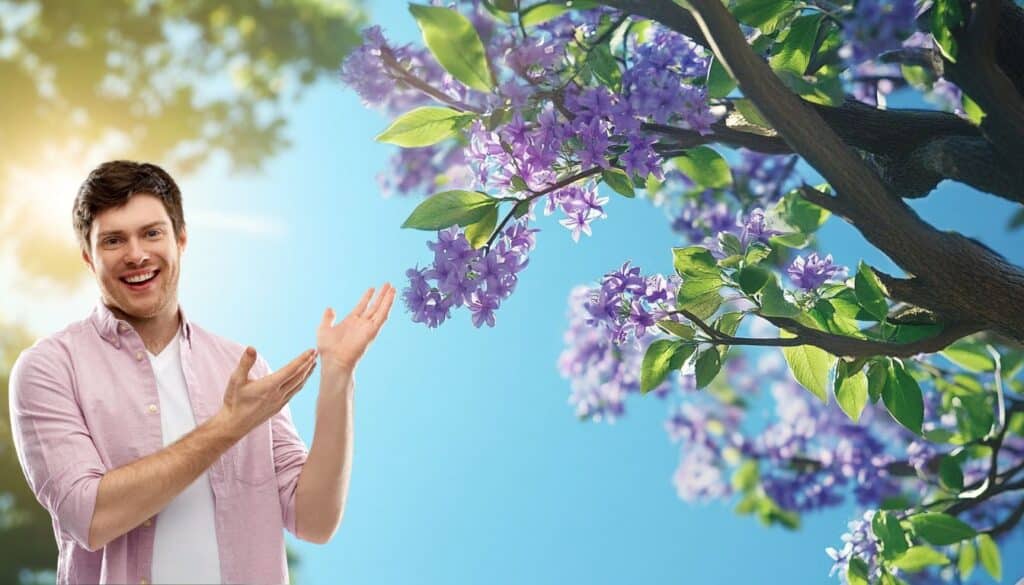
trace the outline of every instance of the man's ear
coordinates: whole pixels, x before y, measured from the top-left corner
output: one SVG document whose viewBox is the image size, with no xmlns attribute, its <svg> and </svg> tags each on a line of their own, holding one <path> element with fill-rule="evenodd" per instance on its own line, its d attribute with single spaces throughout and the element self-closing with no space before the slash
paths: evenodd
<svg viewBox="0 0 1024 585">
<path fill-rule="evenodd" d="M 187 230 L 182 227 L 181 234 L 178 239 L 179 252 L 183 253 L 186 247 L 188 239 L 187 234 Z"/>
<path fill-rule="evenodd" d="M 83 248 L 81 251 L 81 256 L 83 260 L 89 267 L 91 271 L 95 273 L 95 268 L 92 261 L 88 251 Z"/>
</svg>

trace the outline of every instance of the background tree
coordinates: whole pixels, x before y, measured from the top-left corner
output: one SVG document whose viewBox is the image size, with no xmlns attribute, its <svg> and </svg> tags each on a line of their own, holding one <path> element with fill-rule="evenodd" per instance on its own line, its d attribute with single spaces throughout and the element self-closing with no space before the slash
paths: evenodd
<svg viewBox="0 0 1024 585">
<path fill-rule="evenodd" d="M 430 266 L 410 269 L 403 299 L 414 320 L 436 328 L 464 305 L 476 327 L 496 325 L 495 311 L 512 293 L 533 249 L 537 202 L 577 239 L 607 214 L 600 184 L 626 199 L 642 194 L 665 211 L 687 246 L 672 249 L 673 274 L 644 274 L 627 262 L 592 285 L 572 290 L 565 350 L 559 362 L 580 419 L 599 420 L 622 416 L 628 395 L 651 392 L 666 398 L 677 385 L 682 399 L 666 426 L 683 447 L 675 484 L 682 499 L 737 498 L 737 512 L 796 529 L 803 513 L 855 499 L 862 509 L 839 546 L 828 549 L 841 580 L 851 583 L 967 582 L 978 564 L 1001 580 L 999 544 L 1024 518 L 1024 351 L 1024 272 L 997 252 L 958 233 L 938 230 L 919 217 L 903 199 L 924 197 L 947 178 L 1016 203 L 1024 203 L 1024 46 L 1024 11 L 1010 0 L 861 1 L 719 0 L 575 0 L 570 3 L 473 0 L 447 7 L 410 5 L 427 47 L 394 45 L 374 26 L 342 66 L 342 78 L 370 105 L 397 117 L 377 138 L 402 147 L 381 184 L 389 191 L 427 194 L 402 227 L 438 231 Z M 852 271 L 816 251 L 816 231 L 834 215 L 848 222 L 905 273 L 891 276 L 862 262 Z M 915 89 L 947 111 L 886 108 L 886 95 L 899 88 Z M 748 414 L 766 383 L 775 401 L 775 417 L 764 425 Z M 782 352 L 762 353 L 757 368 L 735 346 L 780 347 Z M 709 144 L 737 149 L 727 159 Z"/>
<path fill-rule="evenodd" d="M 254 170 L 287 147 L 286 105 L 299 97 L 314 81 L 333 74 L 358 39 L 357 28 L 362 19 L 361 1 L 293 0 L 273 3 L 213 0 L 102 1 L 0 0 L 0 77 L 3 81 L 3 98 L 0 102 L 0 227 L 4 236 L 0 254 L 12 254 L 17 273 L 4 275 L 6 285 L 13 288 L 38 280 L 73 291 L 83 284 L 85 275 L 68 221 L 39 221 L 40 202 L 25 198 L 22 178 L 68 171 L 80 181 L 99 157 L 158 161 L 178 177 L 194 171 L 216 154 L 225 157 L 236 170 Z M 50 518 L 29 491 L 11 445 L 7 408 L 7 375 L 15 358 L 40 332 L 31 332 L 11 320 L 17 315 L 0 315 L 0 381 L 3 387 L 0 444 L 0 583 L 51 581 L 57 558 Z M 59 218 L 69 217 L 69 209 L 42 210 Z M 73 193 L 64 193 L 69 206 Z M 289 550 L 289 564 L 296 560 Z"/>
</svg>

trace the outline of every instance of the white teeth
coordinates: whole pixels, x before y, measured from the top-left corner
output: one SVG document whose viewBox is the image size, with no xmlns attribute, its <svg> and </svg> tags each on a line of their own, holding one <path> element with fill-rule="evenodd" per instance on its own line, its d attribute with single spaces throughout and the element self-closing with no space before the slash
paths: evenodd
<svg viewBox="0 0 1024 585">
<path fill-rule="evenodd" d="M 145 281 L 149 279 L 154 276 L 155 272 L 156 271 L 144 274 L 132 277 L 127 277 L 123 280 L 130 283 L 137 283 Z"/>
</svg>

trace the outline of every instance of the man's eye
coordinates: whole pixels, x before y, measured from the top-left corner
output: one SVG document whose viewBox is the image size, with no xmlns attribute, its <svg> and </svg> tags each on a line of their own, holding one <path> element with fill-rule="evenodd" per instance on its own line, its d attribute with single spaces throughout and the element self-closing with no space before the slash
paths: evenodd
<svg viewBox="0 0 1024 585">
<path fill-rule="evenodd" d="M 105 240 L 104 239 L 104 244 L 107 245 L 111 245 L 115 244 L 118 240 L 117 238 L 109 238 Z"/>
<path fill-rule="evenodd" d="M 149 231 L 148 234 L 151 235 L 155 236 L 160 234 L 162 232 L 159 230 L 155 229 Z"/>
</svg>

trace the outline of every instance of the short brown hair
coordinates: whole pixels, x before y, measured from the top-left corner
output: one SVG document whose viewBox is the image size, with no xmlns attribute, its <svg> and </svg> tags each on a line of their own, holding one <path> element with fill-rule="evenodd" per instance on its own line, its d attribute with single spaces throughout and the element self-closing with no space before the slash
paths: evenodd
<svg viewBox="0 0 1024 585">
<path fill-rule="evenodd" d="M 154 164 L 123 160 L 116 160 L 103 163 L 91 172 L 80 187 L 73 206 L 73 225 L 83 250 L 90 249 L 90 232 L 95 216 L 108 209 L 124 206 L 133 195 L 144 193 L 154 195 L 161 200 L 172 222 L 175 234 L 180 239 L 185 227 L 185 223 L 180 191 L 174 180 L 165 170 Z"/>
</svg>

